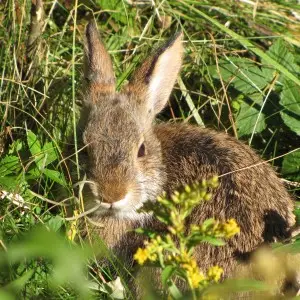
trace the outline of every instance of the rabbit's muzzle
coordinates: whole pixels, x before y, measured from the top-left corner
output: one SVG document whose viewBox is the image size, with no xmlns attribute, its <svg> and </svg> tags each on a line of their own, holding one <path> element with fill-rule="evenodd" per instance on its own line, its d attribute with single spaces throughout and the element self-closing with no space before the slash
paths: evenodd
<svg viewBox="0 0 300 300">
<path fill-rule="evenodd" d="M 144 214 L 140 213 L 140 209 L 147 200 L 154 201 L 156 200 L 156 195 L 161 192 L 161 186 L 156 184 L 152 179 L 157 177 L 154 175 L 160 176 L 160 174 L 150 172 L 145 174 L 142 170 L 124 160 L 123 163 L 113 167 L 111 161 L 109 167 L 101 163 L 101 168 L 91 168 L 87 175 L 89 183 L 87 186 L 91 193 L 85 192 L 87 207 L 99 207 L 94 213 L 98 216 L 110 216 L 119 219 L 127 219 L 136 220 L 142 218 Z"/>
<path fill-rule="evenodd" d="M 101 208 L 109 214 L 113 214 L 115 212 L 123 210 L 127 210 L 125 209 L 129 206 L 131 195 L 130 191 L 129 193 L 124 196 L 125 197 L 117 201 L 115 201 L 111 203 L 103 201 L 100 202 L 100 208 Z"/>
<path fill-rule="evenodd" d="M 129 184 L 127 180 L 122 181 L 122 180 L 115 179 L 116 177 L 107 176 L 105 181 L 103 178 L 96 180 L 95 179 L 91 180 L 87 187 L 90 191 L 89 195 L 88 200 L 88 208 L 97 206 L 98 208 L 94 213 L 98 216 L 108 216 L 119 219 L 135 219 L 140 218 L 139 213 L 136 211 L 142 206 L 142 201 L 145 197 L 141 191 L 138 183 L 133 181 Z M 88 195 L 86 192 L 85 195 Z"/>
<path fill-rule="evenodd" d="M 98 207 L 94 214 L 98 217 L 110 217 L 116 219 L 124 219 L 139 220 L 144 218 L 145 214 L 141 213 L 137 211 L 141 206 L 142 204 L 140 200 L 141 196 L 137 194 L 134 190 L 128 190 L 125 188 L 112 187 L 108 192 L 107 188 L 104 193 L 102 191 L 100 197 L 94 194 L 94 206 Z M 95 202 L 99 204 L 95 205 Z M 109 201 L 106 200 L 109 199 Z"/>
<path fill-rule="evenodd" d="M 128 194 L 128 189 L 126 186 L 126 184 L 121 184 L 113 182 L 111 183 L 102 185 L 101 190 L 101 195 L 104 203 L 111 204 L 121 201 L 125 199 L 127 194 Z"/>
</svg>

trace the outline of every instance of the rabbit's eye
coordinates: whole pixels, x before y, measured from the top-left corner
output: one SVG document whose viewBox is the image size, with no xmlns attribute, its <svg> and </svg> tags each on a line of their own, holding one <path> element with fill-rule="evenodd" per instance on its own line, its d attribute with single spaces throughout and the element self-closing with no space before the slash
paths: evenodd
<svg viewBox="0 0 300 300">
<path fill-rule="evenodd" d="M 138 153 L 139 154 L 136 156 L 141 157 L 145 156 L 145 151 L 146 153 L 145 148 L 145 147 L 144 143 L 142 143 L 139 148 Z"/>
</svg>

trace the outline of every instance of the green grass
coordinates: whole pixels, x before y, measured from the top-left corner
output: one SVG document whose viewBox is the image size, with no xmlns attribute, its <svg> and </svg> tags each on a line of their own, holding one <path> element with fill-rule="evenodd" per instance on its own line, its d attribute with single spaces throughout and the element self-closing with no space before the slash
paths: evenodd
<svg viewBox="0 0 300 300">
<path fill-rule="evenodd" d="M 90 18 L 95 17 L 102 37 L 113 59 L 119 87 L 124 83 L 142 59 L 158 44 L 178 30 L 184 31 L 185 56 L 181 74 L 168 106 L 159 118 L 163 120 L 175 119 L 225 131 L 248 143 L 276 168 L 280 175 L 288 181 L 288 188 L 297 201 L 299 195 L 300 169 L 300 6 L 297 1 L 199 1 L 191 0 L 141 1 L 107 0 L 57 1 L 51 0 L 44 3 L 45 16 L 41 32 L 32 53 L 28 46 L 28 36 L 35 36 L 30 28 L 31 16 L 31 0 L 8 0 L 0 2 L 0 213 L 2 255 L 8 248 L 7 255 L 0 261 L 7 271 L 0 271 L 3 299 L 18 294 L 24 298 L 43 297 L 48 298 L 75 299 L 81 295 L 88 297 L 87 291 L 109 297 L 110 288 L 102 283 L 101 267 L 91 260 L 91 254 L 67 243 L 66 238 L 74 223 L 65 219 L 69 202 L 78 207 L 69 174 L 63 172 L 65 165 L 64 149 L 67 143 L 74 142 L 77 146 L 77 138 L 74 134 L 78 117 L 82 95 L 83 34 L 85 26 Z M 58 259 L 72 247 L 72 260 L 80 262 L 84 258 L 90 262 L 89 288 L 77 289 L 65 283 L 84 280 L 86 273 L 74 279 L 66 273 L 67 267 Z M 53 236 L 39 249 L 35 248 L 36 243 L 23 238 L 38 224 L 61 234 L 64 238 Z M 32 250 L 38 256 L 47 255 L 47 259 L 36 259 L 30 255 L 25 262 L 13 251 L 20 246 L 27 254 Z M 50 279 L 54 261 L 62 272 L 62 278 L 54 283 Z M 60 253 L 50 254 L 46 251 L 53 243 L 61 247 Z M 94 292 L 100 284 L 103 292 Z M 61 185 L 66 192 L 61 196 L 60 189 Z M 73 266 L 80 269 L 82 264 L 78 263 Z M 5 197 L 3 191 L 13 193 Z M 20 195 L 23 200 L 18 200 L 16 195 Z"/>
</svg>

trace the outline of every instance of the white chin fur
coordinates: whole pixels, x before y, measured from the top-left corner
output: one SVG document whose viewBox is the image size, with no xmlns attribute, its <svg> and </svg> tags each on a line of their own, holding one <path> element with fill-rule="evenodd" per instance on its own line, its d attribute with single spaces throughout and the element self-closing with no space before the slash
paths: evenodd
<svg viewBox="0 0 300 300">
<path fill-rule="evenodd" d="M 95 200 L 100 204 L 100 206 L 95 213 L 99 216 L 103 216 L 104 217 L 106 216 L 111 217 L 117 219 L 130 220 L 141 221 L 150 216 L 150 214 L 137 212 L 138 209 L 142 207 L 144 201 L 142 201 L 134 205 L 134 199 L 132 199 L 132 193 L 129 192 L 124 198 L 116 202 L 112 203 L 108 203 L 100 202 L 99 200 Z"/>
<path fill-rule="evenodd" d="M 149 194 L 155 195 L 161 192 L 159 186 L 152 184 L 150 190 L 147 187 L 147 182 L 153 182 L 152 177 L 148 178 L 140 171 L 137 176 L 137 180 L 139 187 L 139 192 L 131 191 L 122 199 L 118 201 L 113 203 L 109 203 L 101 202 L 99 199 L 97 184 L 90 184 L 90 187 L 94 196 L 94 200 L 100 207 L 93 213 L 100 217 L 108 217 L 120 220 L 129 220 L 142 222 L 148 218 L 153 214 L 149 213 L 136 212 L 141 208 L 145 202 L 150 201 L 155 201 L 156 197 L 149 198 Z"/>
</svg>

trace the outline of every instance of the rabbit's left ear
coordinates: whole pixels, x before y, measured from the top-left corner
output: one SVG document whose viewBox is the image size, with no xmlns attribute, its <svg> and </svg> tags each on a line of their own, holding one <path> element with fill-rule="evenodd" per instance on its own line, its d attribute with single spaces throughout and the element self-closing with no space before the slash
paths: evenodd
<svg viewBox="0 0 300 300">
<path fill-rule="evenodd" d="M 182 63 L 183 48 L 182 43 L 183 33 L 178 33 L 144 62 L 138 70 L 134 74 L 132 79 L 125 88 L 129 92 L 135 94 L 146 107 L 147 111 L 154 115 L 158 113 L 163 109 L 167 102 L 176 80 Z"/>
</svg>

